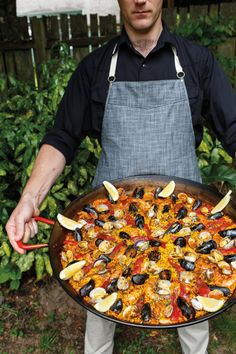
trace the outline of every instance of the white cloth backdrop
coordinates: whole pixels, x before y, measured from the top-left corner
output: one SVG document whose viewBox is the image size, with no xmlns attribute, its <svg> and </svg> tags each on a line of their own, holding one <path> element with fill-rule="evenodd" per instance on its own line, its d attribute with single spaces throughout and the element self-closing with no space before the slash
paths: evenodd
<svg viewBox="0 0 236 354">
<path fill-rule="evenodd" d="M 119 18 L 119 8 L 117 0 L 16 0 L 17 10 L 17 16 L 33 16 L 48 15 L 64 13 L 71 13 L 78 12 L 82 11 L 83 14 L 93 14 L 97 13 L 99 15 L 105 16 L 109 14 L 115 15 Z"/>
</svg>

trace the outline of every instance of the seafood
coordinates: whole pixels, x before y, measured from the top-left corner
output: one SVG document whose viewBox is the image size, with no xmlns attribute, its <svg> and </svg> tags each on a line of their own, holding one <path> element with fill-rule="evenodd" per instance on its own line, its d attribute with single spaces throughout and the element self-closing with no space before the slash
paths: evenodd
<svg viewBox="0 0 236 354">
<path fill-rule="evenodd" d="M 96 196 L 76 212 L 75 220 L 84 219 L 84 227 L 66 231 L 61 251 L 61 263 L 63 271 L 69 274 L 63 281 L 69 283 L 84 302 L 111 319 L 123 320 L 127 323 L 154 325 L 160 324 L 167 325 L 177 324 L 205 316 L 208 312 L 200 300 L 203 297 L 226 302 L 236 289 L 236 223 L 226 215 L 222 214 L 211 215 L 212 205 L 189 193 L 178 193 L 165 196 L 160 196 L 156 186 L 144 187 L 137 184 L 135 189 L 126 192 L 124 188 L 118 188 L 118 200 L 112 202 L 107 194 L 100 199 Z M 69 272 L 71 265 L 79 264 L 75 271 Z"/>
<path fill-rule="evenodd" d="M 216 220 L 221 218 L 225 215 L 224 214 L 223 212 L 218 212 L 209 216 L 208 217 L 209 220 Z"/>
</svg>

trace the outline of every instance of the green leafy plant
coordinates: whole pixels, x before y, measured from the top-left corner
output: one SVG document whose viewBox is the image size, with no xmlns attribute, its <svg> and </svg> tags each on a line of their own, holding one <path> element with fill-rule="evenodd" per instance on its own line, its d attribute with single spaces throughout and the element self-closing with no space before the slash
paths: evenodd
<svg viewBox="0 0 236 354">
<path fill-rule="evenodd" d="M 43 249 L 29 252 L 22 256 L 12 250 L 5 232 L 4 227 L 12 211 L 20 197 L 23 188 L 31 173 L 36 156 L 38 152 L 40 143 L 45 133 L 53 123 L 56 111 L 68 81 L 76 65 L 70 56 L 66 45 L 61 45 L 56 52 L 57 56 L 41 67 L 41 81 L 39 90 L 32 85 L 16 81 L 13 77 L 9 77 L 10 86 L 8 91 L 4 91 L 6 79 L 0 77 L 0 87 L 2 98 L 0 105 L 0 128 L 1 132 L 0 147 L 0 196 L 1 200 L 0 211 L 0 284 L 9 282 L 10 288 L 14 290 L 20 286 L 22 274 L 34 267 L 37 281 L 41 280 L 47 273 L 53 275 L 47 249 Z M 64 173 L 60 176 L 41 206 L 40 210 L 42 214 L 51 219 L 55 219 L 58 212 L 62 211 L 71 201 L 89 189 L 94 175 L 100 152 L 100 147 L 97 141 L 87 138 L 81 144 L 79 153 L 71 166 L 66 166 Z M 31 242 L 48 242 L 51 228 L 47 225 L 41 224 L 37 239 Z"/>
</svg>

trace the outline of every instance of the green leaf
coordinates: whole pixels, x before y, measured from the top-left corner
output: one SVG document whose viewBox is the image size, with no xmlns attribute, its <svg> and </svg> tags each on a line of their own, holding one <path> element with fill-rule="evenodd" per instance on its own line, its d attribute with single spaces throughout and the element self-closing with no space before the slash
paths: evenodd
<svg viewBox="0 0 236 354">
<path fill-rule="evenodd" d="M 44 267 L 45 267 L 44 263 L 44 259 L 42 255 L 38 254 L 36 256 L 35 266 L 36 274 L 36 280 L 38 281 L 42 279 L 44 274 Z"/>
<path fill-rule="evenodd" d="M 7 272 L 3 269 L 5 268 L 0 268 L 0 284 L 2 284 L 10 280 L 10 272 Z"/>
<path fill-rule="evenodd" d="M 12 280 L 10 283 L 10 289 L 13 290 L 18 290 L 20 286 L 20 280 L 16 279 L 17 280 Z"/>
<path fill-rule="evenodd" d="M 21 255 L 19 259 L 15 262 L 17 266 L 18 266 L 21 271 L 21 272 L 25 272 L 29 270 L 32 266 L 35 258 L 34 252 L 32 251 L 22 255 Z"/>
<path fill-rule="evenodd" d="M 53 275 L 53 271 L 51 265 L 49 257 L 47 254 L 45 254 L 43 255 L 44 259 L 45 267 L 48 274 L 51 276 Z"/>
<path fill-rule="evenodd" d="M 7 174 L 7 172 L 5 170 L 1 169 L 0 170 L 0 177 L 8 175 Z"/>
</svg>

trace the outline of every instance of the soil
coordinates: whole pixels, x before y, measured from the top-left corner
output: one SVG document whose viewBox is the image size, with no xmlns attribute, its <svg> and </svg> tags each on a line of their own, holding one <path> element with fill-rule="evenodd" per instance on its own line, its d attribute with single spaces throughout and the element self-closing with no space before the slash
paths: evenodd
<svg viewBox="0 0 236 354">
<path fill-rule="evenodd" d="M 48 279 L 40 283 L 35 284 L 33 278 L 25 279 L 19 291 L 11 292 L 6 288 L 2 288 L 0 294 L 0 354 L 16 354 L 33 353 L 37 354 L 46 353 L 83 354 L 83 346 L 86 315 L 84 309 L 68 296 L 56 281 L 52 279 Z M 175 331 L 157 330 L 150 331 L 140 330 L 125 326 L 117 326 L 115 338 L 115 343 L 114 354 L 152 354 L 156 353 L 167 354 L 180 354 L 181 351 Z M 211 330 L 211 354 L 231 354 L 224 340 L 221 345 L 217 330 Z M 236 305 L 232 310 L 235 317 L 236 311 Z"/>
</svg>

